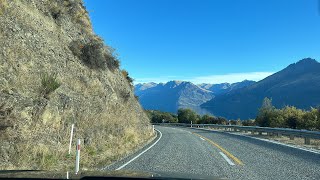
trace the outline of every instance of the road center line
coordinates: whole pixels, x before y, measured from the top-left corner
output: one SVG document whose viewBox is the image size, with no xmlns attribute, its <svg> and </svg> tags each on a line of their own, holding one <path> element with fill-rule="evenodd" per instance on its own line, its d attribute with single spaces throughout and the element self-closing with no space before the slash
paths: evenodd
<svg viewBox="0 0 320 180">
<path fill-rule="evenodd" d="M 201 136 L 200 139 L 202 139 L 204 142 L 205 138 L 204 140 Z"/>
<path fill-rule="evenodd" d="M 234 166 L 232 165 L 236 165 L 222 152 L 219 152 L 219 154 L 229 163 L 227 164 Z"/>
<path fill-rule="evenodd" d="M 316 150 L 308 149 L 304 147 L 300 147 L 296 145 L 292 145 L 279 142 L 273 140 L 260 138 L 256 137 L 253 137 L 249 135 L 240 134 L 238 133 L 226 132 L 222 132 L 211 129 L 204 129 L 201 128 L 201 130 L 208 131 L 210 131 L 224 133 L 231 134 L 233 135 L 245 137 L 261 141 L 263 141 L 279 145 L 286 146 L 291 148 L 298 149 L 304 151 L 313 153 L 318 154 L 320 154 L 320 152 Z"/>
<path fill-rule="evenodd" d="M 201 137 L 206 140 L 210 143 L 215 146 L 219 149 L 226 155 L 235 162 L 240 165 L 243 165 L 242 161 L 237 158 L 234 156 L 229 152 L 223 148 L 218 144 L 207 138 L 196 133 L 192 133 L 194 134 L 200 137 Z"/>
<path fill-rule="evenodd" d="M 160 133 L 160 136 L 158 140 L 146 149 L 136 156 L 129 161 L 124 164 L 116 169 L 116 170 L 120 170 L 126 166 L 139 157 L 150 149 L 158 143 L 162 136 L 162 135 L 161 131 L 160 131 L 156 129 L 154 129 Z"/>
</svg>

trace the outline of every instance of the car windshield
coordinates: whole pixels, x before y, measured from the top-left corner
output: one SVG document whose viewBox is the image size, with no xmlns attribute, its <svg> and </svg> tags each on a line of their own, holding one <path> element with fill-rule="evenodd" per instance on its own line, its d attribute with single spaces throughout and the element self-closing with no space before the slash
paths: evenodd
<svg viewBox="0 0 320 180">
<path fill-rule="evenodd" d="M 130 0 L 0 0 L 0 178 L 16 177 L 67 178 L 80 178 L 85 176 L 132 177 L 153 178 L 157 177 L 197 179 L 320 179 L 320 1 L 314 0 Z"/>
</svg>

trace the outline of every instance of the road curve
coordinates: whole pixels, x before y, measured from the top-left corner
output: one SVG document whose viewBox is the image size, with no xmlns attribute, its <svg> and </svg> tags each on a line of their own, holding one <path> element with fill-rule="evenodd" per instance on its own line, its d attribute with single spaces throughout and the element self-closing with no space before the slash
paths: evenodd
<svg viewBox="0 0 320 180">
<path fill-rule="evenodd" d="M 172 173 L 202 175 L 230 179 L 300 179 L 320 179 L 320 155 L 293 148 L 254 139 L 247 137 L 220 132 L 208 131 L 196 129 L 172 127 L 155 126 L 161 133 L 162 137 L 151 144 L 152 147 L 148 147 L 118 163 L 114 164 L 110 169 L 117 169 L 138 171 L 159 172 L 167 172 Z"/>
</svg>

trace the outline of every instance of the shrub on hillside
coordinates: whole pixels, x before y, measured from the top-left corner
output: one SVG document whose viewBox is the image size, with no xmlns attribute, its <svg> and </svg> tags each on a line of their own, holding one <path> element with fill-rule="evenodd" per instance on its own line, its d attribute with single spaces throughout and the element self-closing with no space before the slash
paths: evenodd
<svg viewBox="0 0 320 180">
<path fill-rule="evenodd" d="M 50 10 L 51 15 L 54 20 L 58 20 L 59 18 L 62 14 L 62 9 L 56 4 L 57 5 L 53 5 Z"/>
<path fill-rule="evenodd" d="M 131 87 L 133 87 L 133 80 L 134 82 L 133 78 L 130 77 L 128 72 L 126 70 L 122 70 L 121 72 L 123 76 L 124 78 L 125 76 L 125 78 Z"/>
<path fill-rule="evenodd" d="M 130 96 L 131 96 L 129 91 L 122 90 L 121 92 L 120 90 L 120 97 L 126 102 L 129 100 Z"/>
<path fill-rule="evenodd" d="M 106 60 L 107 66 L 111 71 L 114 71 L 115 69 L 119 69 L 120 65 L 120 62 L 118 58 L 117 59 L 117 54 L 116 54 L 114 49 L 108 46 L 105 46 L 105 53 L 104 55 Z"/>
<path fill-rule="evenodd" d="M 97 36 L 95 36 L 88 41 L 90 42 L 86 42 L 79 40 L 72 41 L 69 46 L 69 48 L 73 54 L 81 60 L 89 67 L 93 69 L 106 69 L 107 66 L 109 70 L 114 71 L 114 70 L 119 68 L 120 66 L 120 62 L 114 52 L 114 49 L 104 45 L 102 39 Z"/>
<path fill-rule="evenodd" d="M 69 48 L 73 54 L 75 56 L 80 59 L 82 59 L 82 49 L 84 45 L 84 43 L 83 42 L 79 40 L 74 40 L 76 41 L 72 41 L 69 45 Z"/>
<path fill-rule="evenodd" d="M 84 44 L 81 50 L 81 55 L 83 62 L 87 65 L 92 68 L 98 68 L 105 69 L 106 65 L 106 60 L 104 54 L 104 45 L 101 39 L 99 38 L 92 38 L 88 43 Z"/>
<path fill-rule="evenodd" d="M 13 121 L 14 123 L 15 118 L 12 113 L 13 109 L 12 107 L 6 107 L 6 103 L 3 102 L 0 106 L 0 131 L 4 130 L 9 127 L 13 127 Z"/>
</svg>

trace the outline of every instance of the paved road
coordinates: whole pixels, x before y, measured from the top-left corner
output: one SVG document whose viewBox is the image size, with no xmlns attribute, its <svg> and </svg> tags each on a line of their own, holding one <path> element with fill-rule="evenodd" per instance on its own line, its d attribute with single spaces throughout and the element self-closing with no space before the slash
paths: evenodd
<svg viewBox="0 0 320 180">
<path fill-rule="evenodd" d="M 132 161 L 126 164 L 130 160 L 142 152 L 140 152 L 128 158 L 121 162 L 114 164 L 113 168 L 138 171 L 161 172 L 183 173 L 199 175 L 206 175 L 216 177 L 231 179 L 315 179 L 320 180 L 320 155 L 293 148 L 241 136 L 220 132 L 206 131 L 197 129 L 183 128 L 179 128 L 156 126 L 162 135 L 161 139 L 158 139 L 157 143 L 148 150 Z"/>
</svg>

